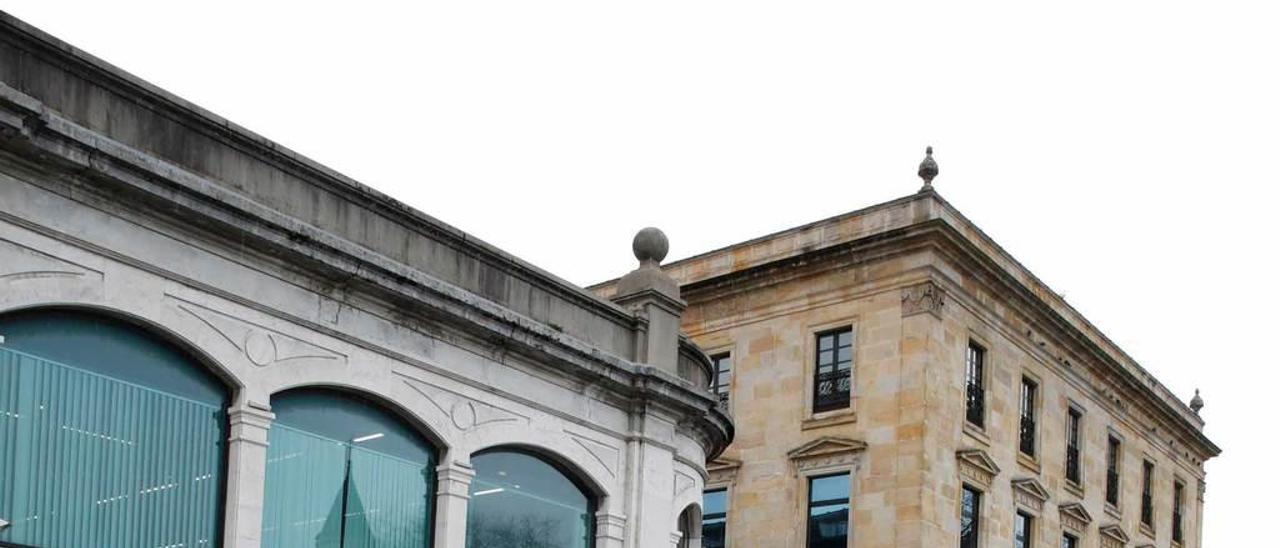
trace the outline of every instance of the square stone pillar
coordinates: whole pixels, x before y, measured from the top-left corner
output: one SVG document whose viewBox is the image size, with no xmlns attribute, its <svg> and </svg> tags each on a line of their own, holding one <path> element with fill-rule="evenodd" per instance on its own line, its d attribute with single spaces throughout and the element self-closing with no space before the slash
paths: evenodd
<svg viewBox="0 0 1280 548">
<path fill-rule="evenodd" d="M 224 546 L 238 548 L 255 548 L 260 547 L 269 427 L 276 415 L 262 407 L 249 403 L 232 407 L 228 412 L 230 431 L 228 442 L 228 455 L 224 528 Z"/>
<path fill-rule="evenodd" d="M 435 546 L 443 548 L 462 548 L 466 545 L 467 523 L 470 484 L 475 475 L 474 469 L 468 464 L 448 460 L 436 468 L 437 475 L 435 520 L 433 537 Z"/>
</svg>

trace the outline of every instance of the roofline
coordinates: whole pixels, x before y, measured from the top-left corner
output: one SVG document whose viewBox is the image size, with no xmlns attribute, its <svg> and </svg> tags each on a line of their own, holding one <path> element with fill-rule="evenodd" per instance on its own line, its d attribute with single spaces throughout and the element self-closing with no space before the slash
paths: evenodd
<svg viewBox="0 0 1280 548">
<path fill-rule="evenodd" d="M 633 320 L 632 315 L 612 302 L 598 297 L 589 291 L 470 234 L 265 137 L 157 86 L 40 29 L 0 9 L 0 26 L 23 36 L 27 41 L 36 43 L 60 54 L 63 61 L 71 60 L 84 69 L 168 110 L 177 112 L 185 118 L 201 125 L 203 130 L 226 137 L 231 141 L 248 146 L 248 151 L 272 161 L 282 162 L 311 176 L 314 182 L 327 185 L 345 194 L 359 196 L 359 202 L 368 203 L 382 214 L 407 226 L 428 230 L 445 238 L 461 248 L 474 250 L 478 256 L 486 257 L 504 264 L 582 304 L 607 313 L 620 323 L 629 325 Z"/>
</svg>

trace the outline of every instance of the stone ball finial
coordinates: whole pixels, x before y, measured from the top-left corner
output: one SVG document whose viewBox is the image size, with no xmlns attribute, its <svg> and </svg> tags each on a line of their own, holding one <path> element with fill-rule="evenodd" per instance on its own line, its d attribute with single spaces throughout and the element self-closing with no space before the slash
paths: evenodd
<svg viewBox="0 0 1280 548">
<path fill-rule="evenodd" d="M 936 177 L 939 172 L 938 166 L 932 156 L 933 151 L 932 146 L 928 146 L 926 150 L 926 156 L 919 166 L 918 171 L 918 176 L 924 180 L 924 185 L 921 190 L 926 190 L 931 188 L 932 180 Z"/>
<path fill-rule="evenodd" d="M 1200 395 L 1199 389 L 1195 389 L 1195 394 L 1191 400 L 1189 405 L 1192 410 L 1198 415 L 1200 411 L 1204 406 L 1204 402 Z"/>
<path fill-rule="evenodd" d="M 632 245 L 634 255 L 642 264 L 651 261 L 659 264 L 667 255 L 669 248 L 669 243 L 665 234 L 659 229 L 652 227 L 647 227 L 642 229 L 635 235 Z"/>
</svg>

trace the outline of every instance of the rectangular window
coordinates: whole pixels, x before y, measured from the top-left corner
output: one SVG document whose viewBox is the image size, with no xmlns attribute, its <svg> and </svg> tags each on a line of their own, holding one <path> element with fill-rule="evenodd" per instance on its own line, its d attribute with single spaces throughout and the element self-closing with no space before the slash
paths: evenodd
<svg viewBox="0 0 1280 548">
<path fill-rule="evenodd" d="M 1015 516 L 1014 544 L 1015 548 L 1029 548 L 1032 546 L 1033 532 L 1033 518 L 1029 515 L 1022 512 L 1017 512 Z"/>
<path fill-rule="evenodd" d="M 1081 483 L 1080 447 L 1082 414 L 1074 408 L 1070 408 L 1068 412 L 1067 435 L 1066 464 L 1066 479 L 1078 485 Z"/>
<path fill-rule="evenodd" d="M 985 348 L 970 340 L 966 358 L 966 421 L 980 428 L 984 427 L 985 402 L 984 379 Z"/>
<path fill-rule="evenodd" d="M 850 480 L 849 473 L 811 478 L 809 482 L 808 529 L 807 548 L 847 548 L 849 534 L 850 488 Z"/>
<path fill-rule="evenodd" d="M 724 548 L 726 544 L 727 508 L 728 501 L 727 490 L 722 489 L 704 491 L 702 529 L 702 548 Z"/>
<path fill-rule="evenodd" d="M 1023 377 L 1021 385 L 1020 406 L 1019 449 L 1023 454 L 1034 457 L 1036 453 L 1036 426 L 1035 411 L 1037 384 L 1029 378 Z"/>
<path fill-rule="evenodd" d="M 1069 534 L 1064 533 L 1062 539 L 1061 548 L 1077 548 L 1078 544 L 1077 538 Z"/>
<path fill-rule="evenodd" d="M 1106 502 L 1115 507 L 1119 507 L 1119 479 L 1121 451 L 1121 441 L 1117 438 L 1113 436 L 1108 437 L 1106 480 Z"/>
<path fill-rule="evenodd" d="M 979 539 L 981 492 L 965 484 L 962 493 L 960 548 L 977 548 Z"/>
<path fill-rule="evenodd" d="M 714 369 L 714 374 L 712 380 L 711 389 L 718 399 L 721 407 L 727 409 L 729 401 L 729 397 L 731 374 L 731 358 L 730 353 L 722 353 L 711 357 Z"/>
<path fill-rule="evenodd" d="M 850 403 L 853 336 L 851 327 L 819 333 L 816 337 L 816 365 L 815 370 L 813 412 L 819 412 L 849 407 Z"/>
<path fill-rule="evenodd" d="M 1152 482 L 1153 480 L 1154 464 L 1149 461 L 1143 461 L 1141 522 L 1148 527 L 1154 527 Z"/>
<path fill-rule="evenodd" d="M 1182 483 L 1175 481 L 1174 488 L 1173 513 L 1172 530 L 1172 540 L 1180 545 L 1183 541 L 1183 525 L 1182 521 L 1183 513 L 1183 505 L 1184 487 Z"/>
</svg>

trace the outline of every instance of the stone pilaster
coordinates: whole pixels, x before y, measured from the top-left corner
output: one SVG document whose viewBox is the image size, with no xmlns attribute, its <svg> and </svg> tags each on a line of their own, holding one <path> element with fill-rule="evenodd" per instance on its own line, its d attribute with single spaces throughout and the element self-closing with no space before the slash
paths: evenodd
<svg viewBox="0 0 1280 548">
<path fill-rule="evenodd" d="M 461 547 L 466 545 L 467 513 L 468 509 L 470 484 L 475 475 L 474 469 L 468 464 L 448 460 L 436 468 L 437 482 L 434 537 L 436 545 L 447 547 Z"/>
<path fill-rule="evenodd" d="M 268 442 L 268 432 L 275 415 L 266 409 L 253 403 L 234 406 L 228 412 L 229 425 L 226 505 L 224 525 L 224 546 L 238 548 L 257 548 L 261 543 L 261 529 L 266 473 L 266 462 Z"/>
<path fill-rule="evenodd" d="M 613 514 L 603 510 L 596 513 L 596 548 L 623 548 L 625 540 L 625 528 L 627 520 L 624 516 Z"/>
</svg>

